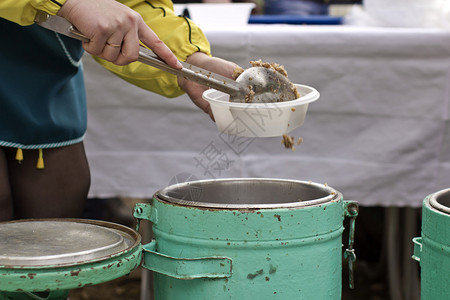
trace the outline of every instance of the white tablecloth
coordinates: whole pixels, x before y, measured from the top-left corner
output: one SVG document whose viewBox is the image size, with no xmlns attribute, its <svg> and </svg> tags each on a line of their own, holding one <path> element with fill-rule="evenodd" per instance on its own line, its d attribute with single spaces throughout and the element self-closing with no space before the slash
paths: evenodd
<svg viewBox="0 0 450 300">
<path fill-rule="evenodd" d="M 92 174 L 91 197 L 127 196 L 132 197 L 151 197 L 154 192 L 172 183 L 188 178 L 195 179 L 234 177 L 275 177 L 326 183 L 343 193 L 345 198 L 359 201 L 362 206 L 420 206 L 425 195 L 450 186 L 450 127 L 449 122 L 450 104 L 450 32 L 438 29 L 396 29 L 336 26 L 249 25 L 245 28 L 205 29 L 205 33 L 210 41 L 214 55 L 234 61 L 244 67 L 248 67 L 248 61 L 258 59 L 283 64 L 287 70 L 291 81 L 312 86 L 321 93 L 321 98 L 310 106 L 303 126 L 290 134 L 304 139 L 294 152 L 283 148 L 280 137 L 255 139 L 241 138 L 220 134 L 207 115 L 192 104 L 187 96 L 169 100 L 135 87 L 115 77 L 98 65 L 88 56 L 84 58 L 88 98 L 88 132 L 85 141 Z"/>
</svg>

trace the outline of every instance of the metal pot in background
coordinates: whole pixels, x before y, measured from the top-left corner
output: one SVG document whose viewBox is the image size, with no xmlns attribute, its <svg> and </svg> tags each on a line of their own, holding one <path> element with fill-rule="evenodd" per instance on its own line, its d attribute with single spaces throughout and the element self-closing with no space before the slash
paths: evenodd
<svg viewBox="0 0 450 300">
<path fill-rule="evenodd" d="M 446 189 L 437 192 L 426 197 L 423 202 L 422 211 L 422 226 L 421 237 L 417 237 L 413 239 L 414 245 L 414 253 L 413 258 L 420 263 L 421 271 L 421 300 L 440 299 L 449 299 L 450 247 L 450 189 Z"/>
<path fill-rule="evenodd" d="M 310 182 L 275 179 L 250 179 L 237 179 L 203 180 L 171 185 L 154 194 L 152 203 L 136 205 L 134 215 L 138 219 L 146 219 L 153 223 L 154 241 L 143 246 L 144 254 L 143 266 L 155 272 L 154 285 L 156 299 L 306 299 L 340 299 L 342 288 L 342 243 L 343 221 L 345 216 L 351 217 L 350 245 L 346 251 L 350 265 L 355 258 L 353 249 L 354 223 L 358 210 L 356 202 L 343 200 L 342 194 L 329 186 Z"/>
<path fill-rule="evenodd" d="M 40 299 L 66 299 L 71 289 L 102 283 L 127 275 L 140 265 L 142 252 L 141 237 L 137 232 L 125 226 L 108 222 L 78 219 L 30 219 L 0 223 L 0 300 L 13 299 L 23 300 Z"/>
</svg>

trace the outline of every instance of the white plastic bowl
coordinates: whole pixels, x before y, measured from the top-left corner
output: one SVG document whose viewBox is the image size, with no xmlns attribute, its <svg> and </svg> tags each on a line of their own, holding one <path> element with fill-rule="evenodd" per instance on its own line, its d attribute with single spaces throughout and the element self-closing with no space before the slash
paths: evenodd
<svg viewBox="0 0 450 300">
<path fill-rule="evenodd" d="M 186 5 L 189 12 L 190 18 L 201 28 L 224 27 L 241 27 L 247 25 L 252 10 L 256 5 L 253 3 L 190 3 Z"/>
<path fill-rule="evenodd" d="M 309 103 L 316 101 L 320 96 L 319 92 L 315 89 L 306 85 L 294 84 L 302 97 L 295 100 L 285 102 L 269 103 L 243 103 L 229 102 L 229 95 L 214 89 L 209 89 L 203 93 L 203 98 L 210 103 L 217 127 L 219 131 L 227 134 L 245 137 L 267 137 L 280 136 L 287 133 L 301 126 L 304 122 Z"/>
</svg>

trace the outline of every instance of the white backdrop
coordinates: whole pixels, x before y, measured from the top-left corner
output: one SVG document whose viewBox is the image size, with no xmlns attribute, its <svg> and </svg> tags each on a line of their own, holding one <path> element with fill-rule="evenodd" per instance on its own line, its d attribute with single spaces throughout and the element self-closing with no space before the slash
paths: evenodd
<svg viewBox="0 0 450 300">
<path fill-rule="evenodd" d="M 170 100 L 132 86 L 103 69 L 87 55 L 84 59 L 88 98 L 88 132 L 85 141 L 92 174 L 91 197 L 127 196 L 149 198 L 155 192 L 173 182 L 187 178 L 270 177 L 302 180 L 326 183 L 343 193 L 345 198 L 359 201 L 360 205 L 405 206 L 420 206 L 425 195 L 450 186 L 450 131 L 449 118 L 450 32 L 438 29 L 364 28 L 340 26 L 250 25 L 244 28 L 206 29 L 205 33 L 210 41 L 214 55 L 234 61 L 245 68 L 250 60 L 260 59 L 283 64 L 287 70 L 291 81 L 312 86 L 321 93 L 321 98 L 310 105 L 304 125 L 290 133 L 296 137 L 303 137 L 303 142 L 294 153 L 280 144 L 281 137 L 256 139 L 240 138 L 220 134 L 208 116 L 192 104 L 187 96 Z"/>
</svg>

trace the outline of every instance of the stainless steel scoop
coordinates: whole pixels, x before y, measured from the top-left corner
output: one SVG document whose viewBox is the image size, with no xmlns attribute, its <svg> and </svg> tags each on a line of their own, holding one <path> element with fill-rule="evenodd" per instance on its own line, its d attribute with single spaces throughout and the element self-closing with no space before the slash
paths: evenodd
<svg viewBox="0 0 450 300">
<path fill-rule="evenodd" d="M 181 62 L 183 68 L 179 70 L 171 67 L 147 48 L 140 46 L 138 61 L 175 75 L 184 77 L 185 78 L 218 90 L 230 95 L 230 101 L 239 102 L 245 102 L 249 95 L 254 93 L 255 102 L 277 102 L 281 99 L 292 100 L 295 96 L 290 95 L 291 89 L 290 84 L 286 84 L 287 78 L 275 71 L 264 68 L 249 68 L 235 81 L 231 79 L 184 62 Z M 49 15 L 44 12 L 40 11 L 36 14 L 35 23 L 45 28 L 88 43 L 90 39 L 80 32 L 68 21 L 62 17 Z"/>
<path fill-rule="evenodd" d="M 287 77 L 276 71 L 275 70 L 263 67 L 253 67 L 245 70 L 236 80 L 239 83 L 246 84 L 247 86 L 251 86 L 253 96 L 247 96 L 247 98 L 253 98 L 246 102 L 257 103 L 281 102 L 293 100 L 297 98 L 294 91 L 294 87 Z M 241 98 L 237 98 L 233 95 L 230 96 L 230 101 L 235 102 L 245 102 L 246 99 Z"/>
</svg>

